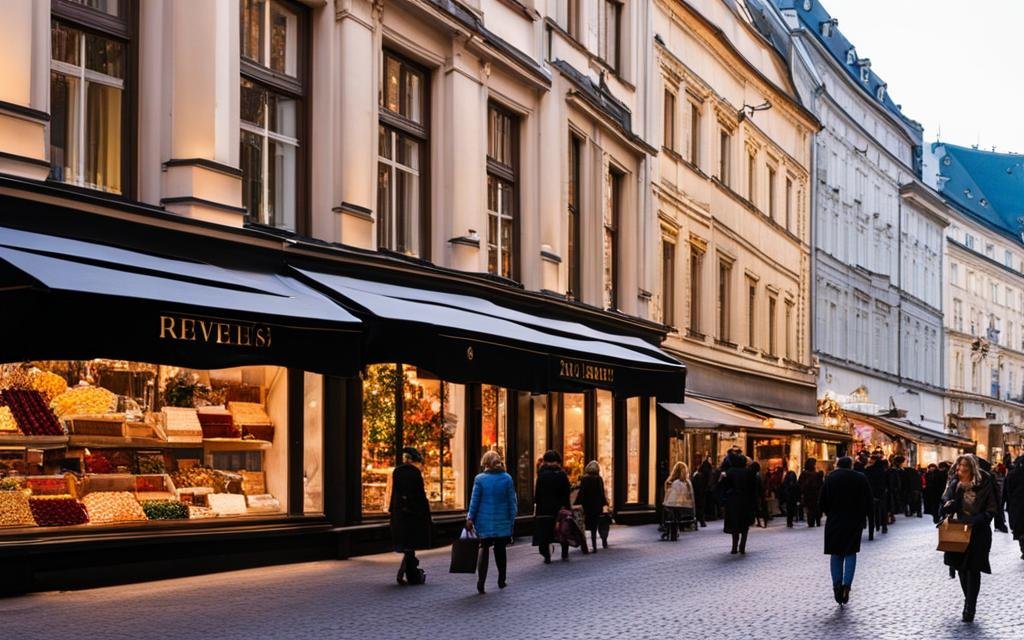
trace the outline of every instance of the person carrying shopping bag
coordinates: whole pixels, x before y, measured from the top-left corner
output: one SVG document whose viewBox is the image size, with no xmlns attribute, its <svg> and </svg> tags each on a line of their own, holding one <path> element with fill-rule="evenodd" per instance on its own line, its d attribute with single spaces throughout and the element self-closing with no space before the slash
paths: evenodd
<svg viewBox="0 0 1024 640">
<path fill-rule="evenodd" d="M 574 503 L 582 507 L 584 518 L 585 530 L 590 532 L 592 551 L 596 553 L 598 532 L 601 517 L 609 503 L 607 497 L 603 480 L 600 474 L 600 466 L 596 460 L 592 460 L 586 465 Z M 605 548 L 607 547 L 606 535 L 602 540 Z"/>
<path fill-rule="evenodd" d="M 492 547 L 498 574 L 496 583 L 501 590 L 507 586 L 507 563 L 506 548 L 512 536 L 517 509 L 517 498 L 512 478 L 505 470 L 505 465 L 500 454 L 495 451 L 488 451 L 483 456 L 480 463 L 483 471 L 475 477 L 466 524 L 467 531 L 475 532 L 479 539 L 479 557 L 477 567 L 477 591 L 485 594 L 485 584 L 488 571 L 489 555 Z"/>
<path fill-rule="evenodd" d="M 551 564 L 551 545 L 555 540 L 555 531 L 556 519 L 562 509 L 571 510 L 570 497 L 570 483 L 567 475 L 562 468 L 560 454 L 552 449 L 545 453 L 537 474 L 534 499 L 535 511 L 535 520 L 533 542 L 544 559 L 545 564 Z M 568 542 L 561 542 L 561 559 L 568 562 Z"/>
</svg>

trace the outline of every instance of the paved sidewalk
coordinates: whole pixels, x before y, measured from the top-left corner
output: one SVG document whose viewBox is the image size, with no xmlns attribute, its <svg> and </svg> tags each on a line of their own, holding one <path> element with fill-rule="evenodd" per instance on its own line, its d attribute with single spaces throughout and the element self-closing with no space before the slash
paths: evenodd
<svg viewBox="0 0 1024 640">
<path fill-rule="evenodd" d="M 850 603 L 844 610 L 834 604 L 820 529 L 787 529 L 775 519 L 772 528 L 751 530 L 747 556 L 731 556 L 720 521 L 675 543 L 660 542 L 654 526 L 613 528 L 610 549 L 586 557 L 574 550 L 570 562 L 545 565 L 526 539 L 510 548 L 509 588 L 499 592 L 493 565 L 486 596 L 476 594 L 474 576 L 447 574 L 448 549 L 424 552 L 427 586 L 398 587 L 393 580 L 399 556 L 390 554 L 333 562 L 317 562 L 83 591 L 39 594 L 0 601 L 0 626 L 4 638 L 23 640 L 68 637 L 119 640 L 171 639 L 252 640 L 262 638 L 323 638 L 382 639 L 400 638 L 519 639 L 690 638 L 739 639 L 938 639 L 942 638 L 1017 639 L 1024 637 L 1024 563 L 1011 536 L 996 533 L 992 557 L 994 575 L 983 575 L 977 623 L 965 626 L 959 619 L 962 602 L 958 581 L 949 579 L 935 546 L 936 534 L 928 519 L 900 518 L 887 535 L 863 546 Z"/>
</svg>

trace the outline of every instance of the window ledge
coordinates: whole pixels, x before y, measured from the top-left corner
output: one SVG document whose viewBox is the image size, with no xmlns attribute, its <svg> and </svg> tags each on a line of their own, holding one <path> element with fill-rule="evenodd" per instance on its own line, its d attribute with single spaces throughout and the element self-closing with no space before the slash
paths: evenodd
<svg viewBox="0 0 1024 640">
<path fill-rule="evenodd" d="M 481 243 L 479 238 L 474 238 L 466 236 L 457 236 L 459 237 L 450 238 L 448 242 L 455 245 L 460 245 L 478 248 L 480 247 Z"/>
<path fill-rule="evenodd" d="M 745 346 L 741 348 L 744 353 L 745 353 L 753 355 L 757 355 L 760 353 L 757 349 L 750 347 Z"/>
<path fill-rule="evenodd" d="M 333 213 L 343 213 L 351 215 L 369 222 L 374 222 L 374 217 L 371 209 L 343 201 L 339 206 L 331 208 Z"/>
<path fill-rule="evenodd" d="M 715 345 L 725 347 L 734 350 L 738 348 L 738 344 L 723 339 L 715 338 L 714 343 Z"/>
<path fill-rule="evenodd" d="M 702 342 L 702 343 L 706 341 L 706 335 L 702 333 L 691 328 L 687 328 L 685 332 L 685 337 L 692 340 Z"/>
</svg>

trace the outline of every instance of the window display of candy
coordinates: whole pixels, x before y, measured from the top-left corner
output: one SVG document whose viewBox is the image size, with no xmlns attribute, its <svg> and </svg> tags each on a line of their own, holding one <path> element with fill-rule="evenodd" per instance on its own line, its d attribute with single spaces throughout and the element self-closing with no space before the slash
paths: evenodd
<svg viewBox="0 0 1024 640">
<path fill-rule="evenodd" d="M 68 384 L 63 377 L 52 372 L 36 369 L 31 372 L 29 380 L 29 384 L 32 389 L 39 391 L 44 398 L 48 403 L 68 390 Z"/>
<path fill-rule="evenodd" d="M 204 438 L 241 438 L 241 432 L 239 427 L 235 425 L 231 413 L 223 406 L 198 407 L 197 411 Z"/>
<path fill-rule="evenodd" d="M 196 410 L 192 408 L 172 407 L 165 406 L 161 410 L 167 442 L 202 443 L 203 433 Z"/>
<path fill-rule="evenodd" d="M 190 520 L 215 518 L 218 514 L 212 509 L 210 507 L 189 505 L 188 507 Z"/>
<path fill-rule="evenodd" d="M 206 467 L 194 466 L 186 470 L 177 472 L 170 476 L 176 488 L 204 487 L 212 488 L 219 493 L 227 493 L 229 484 L 234 478 L 238 478 L 240 488 L 241 478 L 235 474 L 228 474 Z"/>
<path fill-rule="evenodd" d="M 9 407 L 0 405 L 0 434 L 15 435 L 20 433 L 17 423 L 11 410 Z"/>
<path fill-rule="evenodd" d="M 15 489 L 7 490 L 0 486 L 0 527 L 25 526 L 35 526 L 36 524 L 29 506 L 29 496 L 16 485 Z"/>
<path fill-rule="evenodd" d="M 131 492 L 98 492 L 90 493 L 82 498 L 82 503 L 87 509 L 90 522 L 95 524 L 100 523 L 111 523 L 120 522 L 143 521 L 147 519 L 145 512 Z"/>
<path fill-rule="evenodd" d="M 56 495 L 52 496 L 32 496 L 29 500 L 30 509 L 34 520 L 41 527 L 50 527 L 80 525 L 88 523 L 89 519 L 86 507 L 69 495 Z"/>
<path fill-rule="evenodd" d="M 50 404 L 54 412 L 60 417 L 82 415 L 99 415 L 116 412 L 117 406 L 117 396 L 108 390 L 99 387 L 82 386 L 72 388 L 54 398 Z"/>
<path fill-rule="evenodd" d="M 144 500 L 141 504 L 146 516 L 149 520 L 177 520 L 189 518 L 189 507 L 180 501 L 174 500 Z"/>
<path fill-rule="evenodd" d="M 93 451 L 84 456 L 85 468 L 86 473 L 99 474 L 111 474 L 115 472 L 115 467 L 106 453 L 102 451 Z"/>
<path fill-rule="evenodd" d="M 21 389 L 7 389 L 0 393 L 4 404 L 9 407 L 19 427 L 23 434 L 33 436 L 61 436 L 65 435 L 64 431 L 53 412 L 46 404 L 42 396 L 38 391 Z"/>
<path fill-rule="evenodd" d="M 220 516 L 243 515 L 247 513 L 247 506 L 245 496 L 238 494 L 216 493 L 207 496 L 207 501 L 210 508 Z"/>
</svg>

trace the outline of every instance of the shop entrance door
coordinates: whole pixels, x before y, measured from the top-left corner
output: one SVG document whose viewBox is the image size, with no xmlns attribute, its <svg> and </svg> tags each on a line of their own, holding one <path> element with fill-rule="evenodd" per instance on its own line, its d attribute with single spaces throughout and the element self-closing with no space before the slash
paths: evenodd
<svg viewBox="0 0 1024 640">
<path fill-rule="evenodd" d="M 749 437 L 747 443 L 746 455 L 759 463 L 763 472 L 771 471 L 781 466 L 785 466 L 789 458 L 790 446 L 787 439 L 777 438 L 767 438 Z M 793 470 L 799 472 L 798 468 Z"/>
</svg>

